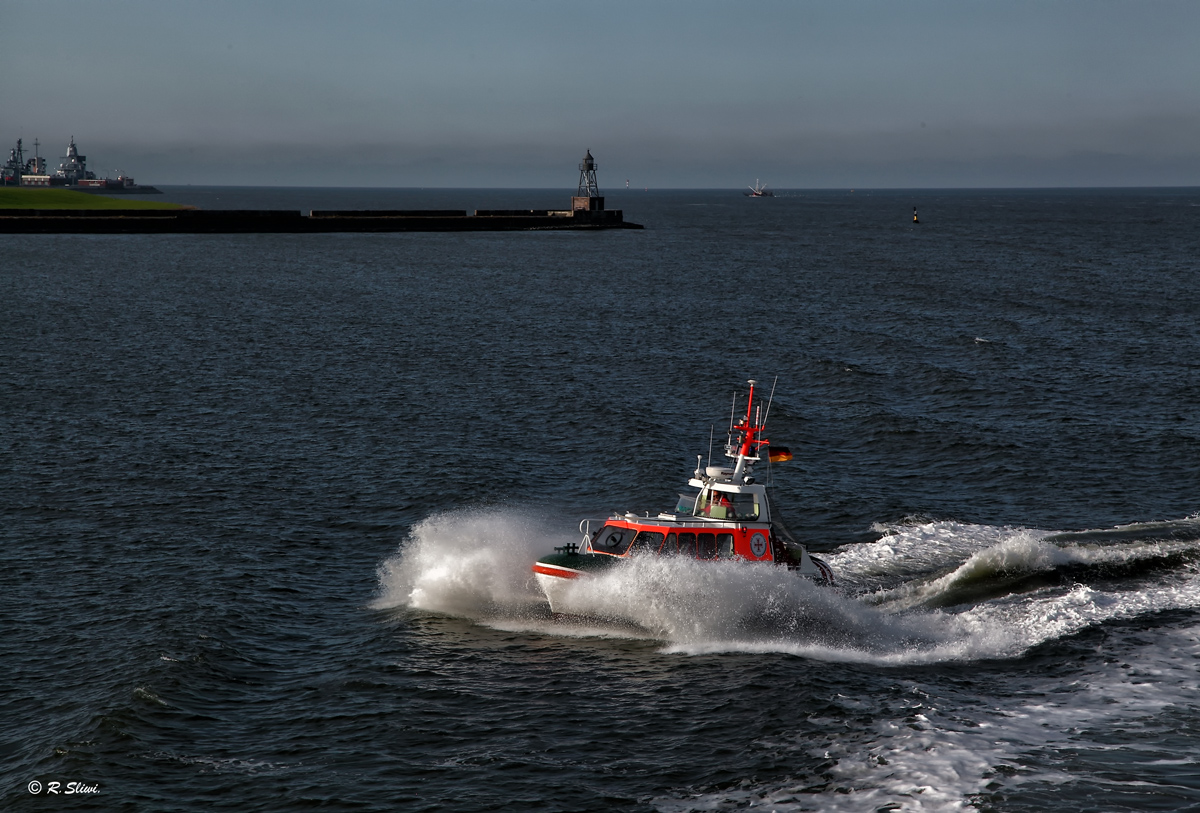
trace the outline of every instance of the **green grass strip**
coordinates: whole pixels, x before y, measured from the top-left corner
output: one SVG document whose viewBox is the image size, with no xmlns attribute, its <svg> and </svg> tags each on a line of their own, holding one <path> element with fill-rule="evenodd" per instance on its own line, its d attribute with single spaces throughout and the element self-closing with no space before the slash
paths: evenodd
<svg viewBox="0 0 1200 813">
<path fill-rule="evenodd" d="M 122 199 L 65 189 L 47 188 L 0 187 L 0 209 L 44 209 L 111 210 L 179 209 L 185 207 L 172 203 Z"/>
</svg>

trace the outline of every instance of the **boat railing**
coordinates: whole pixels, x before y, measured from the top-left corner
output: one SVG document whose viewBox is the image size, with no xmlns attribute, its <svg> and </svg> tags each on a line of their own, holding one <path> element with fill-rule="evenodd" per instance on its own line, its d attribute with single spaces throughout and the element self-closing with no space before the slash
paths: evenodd
<svg viewBox="0 0 1200 813">
<path fill-rule="evenodd" d="M 579 525 L 579 530 L 581 534 L 583 534 L 585 542 L 589 542 L 593 534 L 591 527 L 592 523 L 596 523 L 602 526 L 607 521 L 603 519 L 582 519 Z"/>
</svg>

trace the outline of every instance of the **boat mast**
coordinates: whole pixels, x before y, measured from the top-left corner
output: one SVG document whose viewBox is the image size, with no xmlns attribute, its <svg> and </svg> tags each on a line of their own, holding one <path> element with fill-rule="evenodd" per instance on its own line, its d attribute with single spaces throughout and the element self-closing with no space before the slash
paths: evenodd
<svg viewBox="0 0 1200 813">
<path fill-rule="evenodd" d="M 748 380 L 750 387 L 746 415 L 743 421 L 741 445 L 737 453 L 737 460 L 732 479 L 736 482 L 743 478 L 746 466 L 753 451 L 753 446 L 758 440 L 757 436 L 761 428 L 753 423 L 753 403 L 756 380 Z"/>
</svg>

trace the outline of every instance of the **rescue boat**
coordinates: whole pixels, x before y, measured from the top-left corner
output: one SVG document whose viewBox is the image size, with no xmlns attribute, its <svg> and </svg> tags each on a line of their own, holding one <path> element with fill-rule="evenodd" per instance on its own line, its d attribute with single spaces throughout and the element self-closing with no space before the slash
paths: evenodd
<svg viewBox="0 0 1200 813">
<path fill-rule="evenodd" d="M 555 552 L 537 560 L 532 569 L 553 613 L 571 614 L 570 585 L 577 579 L 591 578 L 636 556 L 678 556 L 710 561 L 732 560 L 782 567 L 821 584 L 834 584 L 833 572 L 825 562 L 813 556 L 794 538 L 770 503 L 766 484 L 758 482 L 753 467 L 765 459 L 769 464 L 793 459 L 789 449 L 771 446 L 764 433 L 772 399 L 768 399 L 766 410 L 755 404 L 755 380 L 750 380 L 744 416 L 737 420 L 738 409 L 736 396 L 724 451 L 731 465 L 701 467 L 698 455 L 696 469 L 672 510 L 652 515 L 615 514 L 603 520 L 585 519 L 580 524 L 581 542 L 555 548 Z"/>
</svg>

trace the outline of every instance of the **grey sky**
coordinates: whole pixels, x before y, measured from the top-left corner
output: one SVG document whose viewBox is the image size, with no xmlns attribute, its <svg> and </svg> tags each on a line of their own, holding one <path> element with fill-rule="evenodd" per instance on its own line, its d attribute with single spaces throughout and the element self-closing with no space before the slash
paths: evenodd
<svg viewBox="0 0 1200 813">
<path fill-rule="evenodd" d="M 833 2 L 486 2 L 78 2 L 5 0 L 0 10 L 0 144 L 41 139 L 43 155 L 60 156 L 72 134 L 99 175 L 120 169 L 147 183 L 570 187 L 584 148 L 597 156 L 602 186 L 740 187 L 759 177 L 776 188 L 1115 185 L 1200 185 L 1200 2 L 999 2 L 876 0 Z"/>
</svg>

